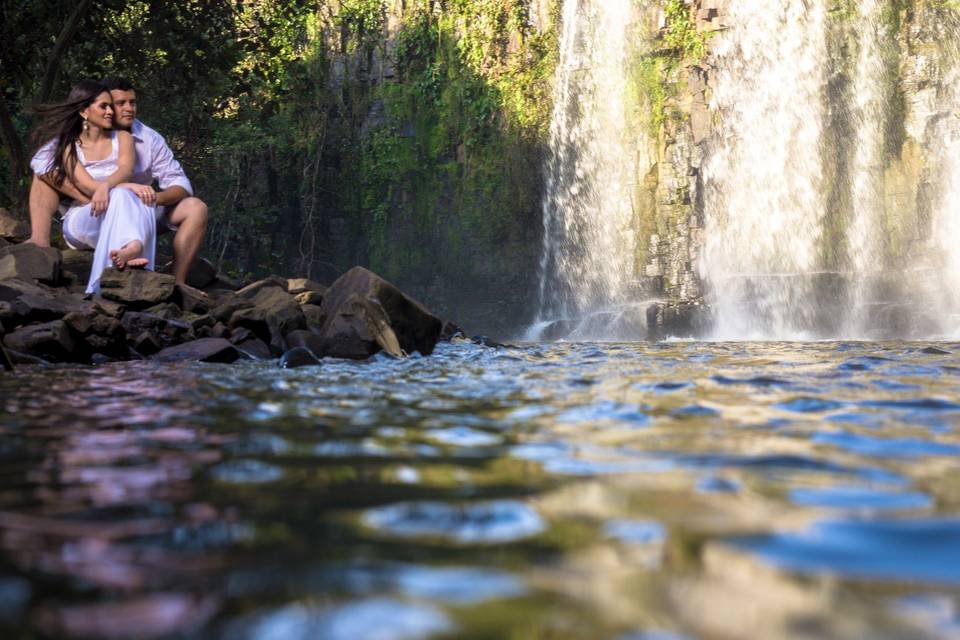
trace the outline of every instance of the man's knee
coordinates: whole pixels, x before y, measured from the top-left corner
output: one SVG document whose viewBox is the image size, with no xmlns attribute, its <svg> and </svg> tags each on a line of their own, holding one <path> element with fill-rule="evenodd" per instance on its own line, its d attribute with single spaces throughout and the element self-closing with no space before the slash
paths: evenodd
<svg viewBox="0 0 960 640">
<path fill-rule="evenodd" d="M 171 216 L 171 220 L 175 225 L 180 226 L 186 224 L 191 227 L 205 229 L 207 225 L 208 217 L 208 207 L 203 201 L 195 197 L 188 197 L 178 203 Z"/>
</svg>

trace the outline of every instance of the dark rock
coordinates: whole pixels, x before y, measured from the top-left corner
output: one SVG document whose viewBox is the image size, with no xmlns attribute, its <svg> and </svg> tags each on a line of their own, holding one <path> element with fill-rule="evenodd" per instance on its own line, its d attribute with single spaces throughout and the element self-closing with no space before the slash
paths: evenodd
<svg viewBox="0 0 960 640">
<path fill-rule="evenodd" d="M 118 319 L 106 315 L 97 311 L 86 313 L 73 312 L 64 316 L 63 321 L 68 327 L 77 341 L 86 343 L 89 351 L 96 354 L 101 354 L 112 359 L 126 359 L 129 355 L 126 330 Z"/>
<path fill-rule="evenodd" d="M 502 348 L 507 346 L 494 340 L 486 336 L 481 335 L 477 335 L 470 338 L 471 342 L 478 345 L 487 347 L 492 348 Z"/>
<path fill-rule="evenodd" d="M 30 225 L 26 222 L 19 219 L 14 216 L 6 209 L 0 207 L 0 238 L 12 242 L 22 242 L 26 240 L 30 237 Z"/>
<path fill-rule="evenodd" d="M 202 288 L 208 294 L 216 290 L 235 292 L 242 288 L 242 283 L 238 280 L 230 277 L 222 273 L 219 273 L 213 282 Z"/>
<path fill-rule="evenodd" d="M 181 285 L 176 285 L 173 301 L 185 311 L 198 314 L 205 314 L 209 312 L 211 303 L 211 299 L 200 291 L 190 286 L 185 287 Z"/>
<path fill-rule="evenodd" d="M 937 347 L 929 346 L 921 350 L 920 353 L 931 355 L 951 355 L 951 352 Z"/>
<path fill-rule="evenodd" d="M 61 319 L 50 322 L 25 326 L 4 336 L 3 341 L 6 347 L 13 351 L 24 353 L 53 362 L 84 362 L 88 360 L 89 354 L 79 350 L 67 325 Z"/>
<path fill-rule="evenodd" d="M 272 335 L 269 324 L 266 319 L 266 312 L 262 309 L 254 307 L 239 309 L 231 317 L 229 321 L 228 326 L 232 334 L 237 334 L 242 330 L 246 330 L 255 337 L 262 340 L 267 343 L 271 342 Z"/>
<path fill-rule="evenodd" d="M 82 283 L 84 288 L 89 279 L 94 253 L 90 251 L 68 249 L 61 252 L 62 258 L 62 270 L 66 273 L 72 274 L 78 283 Z"/>
<path fill-rule="evenodd" d="M 228 328 L 224 323 L 217 321 L 211 328 L 210 333 L 210 337 L 218 337 L 227 338 L 229 333 Z"/>
<path fill-rule="evenodd" d="M 216 268 L 212 263 L 202 257 L 198 257 L 193 260 L 188 270 L 186 278 L 186 284 L 191 287 L 198 289 L 202 289 L 210 285 L 216 280 L 218 276 Z M 172 261 L 165 264 L 160 271 L 167 274 L 172 273 L 172 268 L 173 264 Z"/>
<path fill-rule="evenodd" d="M 165 319 L 183 319 L 183 310 L 176 304 L 171 302 L 167 302 L 156 305 L 154 305 L 143 310 L 146 313 L 158 316 Z"/>
<path fill-rule="evenodd" d="M 308 304 L 301 305 L 301 311 L 304 317 L 307 328 L 312 331 L 319 333 L 326 320 L 326 316 L 323 312 L 320 306 Z"/>
<path fill-rule="evenodd" d="M 226 324 L 230 321 L 235 312 L 242 309 L 253 308 L 253 303 L 247 299 L 238 298 L 234 293 L 229 293 L 218 300 L 216 305 L 210 312 L 217 320 Z"/>
<path fill-rule="evenodd" d="M 446 321 L 443 326 L 439 339 L 441 341 L 449 341 L 455 338 L 465 338 L 466 336 L 465 332 L 457 325 L 450 321 Z"/>
<path fill-rule="evenodd" d="M 10 242 L 9 242 L 1 237 L 0 238 L 0 248 L 2 248 L 10 245 Z"/>
<path fill-rule="evenodd" d="M 273 276 L 250 284 L 236 291 L 236 295 L 242 298 L 253 300 L 262 290 L 269 289 L 279 289 L 285 293 L 287 292 L 288 280 Z"/>
<path fill-rule="evenodd" d="M 9 303 L 0 307 L 0 319 L 8 329 L 29 323 L 42 322 L 58 319 L 71 312 L 88 313 L 96 308 L 95 304 L 76 294 L 64 294 L 55 289 L 14 279 L 0 282 L 0 304 Z"/>
<path fill-rule="evenodd" d="M 441 332 L 442 322 L 421 305 L 379 276 L 361 267 L 355 267 L 336 280 L 327 291 L 320 312 L 327 317 L 320 332 L 328 341 L 328 348 L 339 349 L 339 353 L 353 353 L 358 355 L 338 357 L 357 357 L 369 348 L 369 340 L 360 337 L 374 327 L 351 326 L 350 315 L 356 315 L 358 309 L 364 308 L 376 326 L 377 308 L 383 312 L 383 319 L 394 335 L 400 349 L 408 353 L 415 351 L 427 356 L 432 352 Z M 361 307 L 357 300 L 371 302 L 372 306 Z"/>
<path fill-rule="evenodd" d="M 285 369 L 316 365 L 321 364 L 321 359 L 316 356 L 313 352 L 306 348 L 302 347 L 294 347 L 283 354 L 280 359 L 279 366 Z"/>
<path fill-rule="evenodd" d="M 32 244 L 19 244 L 0 248 L 0 280 L 17 279 L 25 281 L 36 281 L 55 286 L 61 282 L 62 260 L 60 252 L 53 248 L 42 248 Z"/>
<path fill-rule="evenodd" d="M 274 356 L 269 346 L 265 342 L 253 337 L 238 343 L 234 343 L 236 347 L 240 352 L 253 359 L 261 360 L 270 359 Z"/>
<path fill-rule="evenodd" d="M 289 333 L 285 336 L 285 343 L 287 351 L 296 347 L 304 347 L 315 353 L 324 353 L 324 340 L 318 335 L 312 332 L 305 330 L 296 330 Z"/>
<path fill-rule="evenodd" d="M 163 349 L 163 345 L 157 336 L 150 331 L 144 330 L 131 341 L 132 347 L 139 353 L 145 356 L 151 356 L 159 352 Z"/>
<path fill-rule="evenodd" d="M 321 337 L 323 348 L 320 353 L 325 356 L 354 359 L 365 359 L 382 350 L 394 357 L 402 357 L 406 355 L 400 345 L 399 339 L 389 323 L 386 313 L 376 301 L 363 298 L 358 293 L 353 293 L 336 308 L 333 316 L 324 326 Z"/>
<path fill-rule="evenodd" d="M 322 304 L 324 298 L 323 294 L 313 291 L 306 291 L 295 295 L 295 298 L 298 304 L 303 305 L 309 304 L 318 306 Z"/>
<path fill-rule="evenodd" d="M 175 289 L 175 281 L 173 276 L 162 274 L 140 269 L 128 269 L 121 271 L 114 269 L 105 269 L 101 277 L 101 296 L 106 299 L 121 302 L 135 308 L 143 308 L 167 301 L 173 296 Z"/>
<path fill-rule="evenodd" d="M 216 323 L 216 319 L 209 315 L 198 315 L 189 320 L 192 331 L 199 337 L 211 337 L 211 330 Z"/>
<path fill-rule="evenodd" d="M 5 371 L 13 371 L 14 367 L 14 363 L 4 347 L 0 339 L 0 366 L 2 366 Z M 0 337 L 3 334 L 2 325 L 0 325 Z"/>
<path fill-rule="evenodd" d="M 7 349 L 6 352 L 12 364 L 17 365 L 41 365 L 50 364 L 47 360 L 33 355 L 24 353 L 11 349 Z"/>
<path fill-rule="evenodd" d="M 138 338 L 145 331 L 151 333 L 159 344 L 165 348 L 193 338 L 190 325 L 180 320 L 166 319 L 156 315 L 143 312 L 127 312 L 120 321 L 129 336 Z M 138 350 L 135 343 L 131 345 Z"/>
<path fill-rule="evenodd" d="M 320 283 L 304 278 L 293 278 L 287 280 L 287 292 L 293 295 L 297 295 L 309 292 L 318 293 L 322 297 L 328 288 Z"/>
<path fill-rule="evenodd" d="M 162 362 L 197 361 L 201 362 L 232 363 L 242 357 L 239 351 L 229 341 L 219 338 L 204 338 L 163 349 L 152 358 Z"/>
</svg>

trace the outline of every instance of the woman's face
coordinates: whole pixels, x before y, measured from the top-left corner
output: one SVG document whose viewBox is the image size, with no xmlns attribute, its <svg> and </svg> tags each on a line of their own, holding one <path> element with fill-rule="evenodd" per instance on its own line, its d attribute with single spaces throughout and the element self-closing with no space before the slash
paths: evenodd
<svg viewBox="0 0 960 640">
<path fill-rule="evenodd" d="M 97 96 L 89 106 L 80 111 L 80 115 L 90 124 L 101 128 L 108 129 L 112 127 L 114 114 L 113 104 L 111 94 L 105 91 Z"/>
</svg>

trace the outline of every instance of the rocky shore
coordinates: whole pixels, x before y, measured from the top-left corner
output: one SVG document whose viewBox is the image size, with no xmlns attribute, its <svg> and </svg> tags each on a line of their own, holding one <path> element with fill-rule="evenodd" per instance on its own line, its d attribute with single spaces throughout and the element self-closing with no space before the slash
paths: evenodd
<svg viewBox="0 0 960 640">
<path fill-rule="evenodd" d="M 92 259 L 92 252 L 43 248 L 22 242 L 29 232 L 25 225 L 0 209 L 0 329 L 4 366 L 29 363 L 72 363 L 95 364 L 120 360 L 232 362 L 242 359 L 280 359 L 281 366 L 292 367 L 318 363 L 325 357 L 364 359 L 380 352 L 399 358 L 415 352 L 429 356 L 438 341 L 463 334 L 455 325 L 443 321 L 387 281 L 361 267 L 354 267 L 328 286 L 308 279 L 271 277 L 245 284 L 219 273 L 207 260 L 199 259 L 192 265 L 186 286 L 177 285 L 172 275 L 142 270 L 104 271 L 100 296 L 83 295 Z"/>
</svg>

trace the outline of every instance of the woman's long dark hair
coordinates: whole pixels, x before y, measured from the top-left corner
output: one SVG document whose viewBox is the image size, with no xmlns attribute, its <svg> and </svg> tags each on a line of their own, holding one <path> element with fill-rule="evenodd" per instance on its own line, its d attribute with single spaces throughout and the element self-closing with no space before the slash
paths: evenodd
<svg viewBox="0 0 960 640">
<path fill-rule="evenodd" d="M 43 174 L 52 174 L 53 183 L 60 186 L 68 176 L 73 183 L 73 175 L 77 160 L 75 144 L 82 132 L 83 122 L 80 111 L 91 105 L 99 95 L 107 91 L 104 85 L 99 82 L 91 80 L 82 80 L 72 88 L 66 100 L 62 103 L 35 105 L 33 111 L 38 120 L 33 132 L 32 138 L 36 150 L 51 140 L 55 145 L 53 157 Z"/>
</svg>

